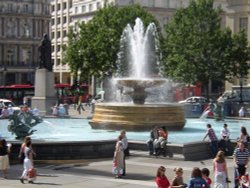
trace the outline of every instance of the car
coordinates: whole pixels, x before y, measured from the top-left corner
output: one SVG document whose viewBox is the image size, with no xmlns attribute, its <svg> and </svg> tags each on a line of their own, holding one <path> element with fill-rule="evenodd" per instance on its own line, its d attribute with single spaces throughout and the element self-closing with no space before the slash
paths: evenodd
<svg viewBox="0 0 250 188">
<path fill-rule="evenodd" d="M 0 99 L 0 109 L 3 109 L 1 108 L 12 106 L 12 107 L 14 111 L 18 111 L 21 109 L 17 106 L 11 101 L 7 99 Z"/>
<path fill-rule="evenodd" d="M 209 102 L 207 98 L 200 96 L 193 96 L 191 97 L 190 97 L 184 100 L 177 102 L 181 104 L 192 103 L 208 103 Z"/>
</svg>

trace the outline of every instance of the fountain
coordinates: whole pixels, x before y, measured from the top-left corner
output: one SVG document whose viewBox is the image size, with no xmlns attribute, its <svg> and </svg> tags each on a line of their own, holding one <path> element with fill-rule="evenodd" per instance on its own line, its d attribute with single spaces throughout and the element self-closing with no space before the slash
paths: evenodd
<svg viewBox="0 0 250 188">
<path fill-rule="evenodd" d="M 118 55 L 118 73 L 119 77 L 113 79 L 115 85 L 122 90 L 127 90 L 121 94 L 124 95 L 129 95 L 132 101 L 125 103 L 121 102 L 105 103 L 100 103 L 96 104 L 94 114 L 90 124 L 94 129 L 107 129 L 118 130 L 123 129 L 141 131 L 151 129 L 153 125 L 161 126 L 165 126 L 169 129 L 182 129 L 185 123 L 183 107 L 177 104 L 160 102 L 149 102 L 146 100 L 150 98 L 152 90 L 156 90 L 160 86 L 166 83 L 167 80 L 160 76 L 160 68 L 157 53 L 157 34 L 155 25 L 151 22 L 144 33 L 144 27 L 142 22 L 138 17 L 135 22 L 135 26 L 132 28 L 129 24 L 124 30 L 121 40 L 121 50 Z"/>
</svg>

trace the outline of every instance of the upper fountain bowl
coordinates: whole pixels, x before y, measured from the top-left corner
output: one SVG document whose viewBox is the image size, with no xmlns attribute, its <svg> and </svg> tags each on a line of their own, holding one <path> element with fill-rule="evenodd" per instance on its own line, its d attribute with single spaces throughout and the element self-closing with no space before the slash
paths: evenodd
<svg viewBox="0 0 250 188">
<path fill-rule="evenodd" d="M 166 81 L 166 79 L 160 78 L 115 78 L 116 84 L 120 86 L 123 86 L 133 88 L 148 88 L 158 86 L 164 84 Z"/>
</svg>

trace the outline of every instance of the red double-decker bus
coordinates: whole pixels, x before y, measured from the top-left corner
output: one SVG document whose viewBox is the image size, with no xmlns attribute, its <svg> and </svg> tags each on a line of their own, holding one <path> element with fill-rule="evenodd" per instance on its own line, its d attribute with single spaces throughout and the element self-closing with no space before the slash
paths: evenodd
<svg viewBox="0 0 250 188">
<path fill-rule="evenodd" d="M 23 104 L 24 97 L 25 97 L 29 100 L 31 100 L 31 98 L 35 93 L 35 89 L 33 85 L 23 84 L 16 84 L 14 85 L 4 86 L 0 86 L 0 98 L 3 98 L 8 99 L 12 101 L 16 104 L 19 105 Z M 66 102 L 70 104 L 75 102 L 75 97 L 76 95 L 80 96 L 79 95 L 83 96 L 82 98 L 82 102 L 87 102 L 89 95 L 89 86 L 86 84 L 82 84 L 78 86 L 75 88 L 73 87 L 69 84 L 55 84 L 55 90 L 58 100 L 59 103 L 64 103 Z"/>
</svg>

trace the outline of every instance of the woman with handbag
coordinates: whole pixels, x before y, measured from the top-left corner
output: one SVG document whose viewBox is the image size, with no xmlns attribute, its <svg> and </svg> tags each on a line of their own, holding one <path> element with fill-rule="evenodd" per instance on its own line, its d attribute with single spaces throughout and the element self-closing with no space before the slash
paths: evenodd
<svg viewBox="0 0 250 188">
<path fill-rule="evenodd" d="M 121 178 L 121 177 L 123 173 L 124 167 L 124 152 L 122 140 L 124 138 L 120 135 L 117 140 L 114 154 L 113 163 L 113 172 L 115 176 L 116 174 L 116 178 Z"/>
<path fill-rule="evenodd" d="M 23 167 L 24 169 L 22 175 L 20 179 L 21 183 L 24 183 L 24 180 L 28 180 L 28 183 L 33 183 L 34 179 L 35 181 L 36 175 L 36 170 L 34 168 L 33 159 L 32 161 L 33 157 L 33 152 L 31 148 L 30 147 L 31 143 L 29 140 L 26 144 L 26 146 L 24 150 L 25 158 L 23 163 Z"/>
</svg>

